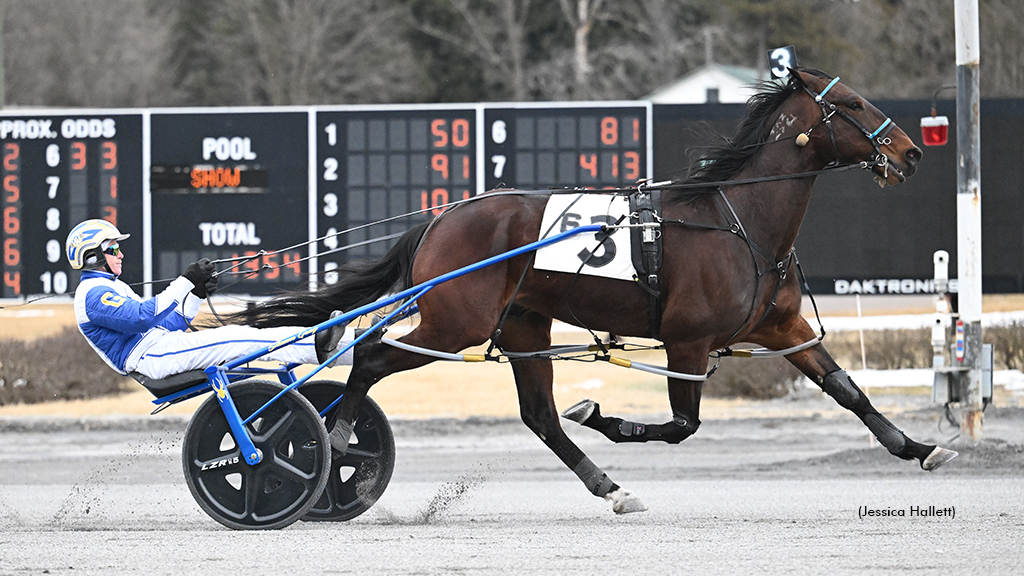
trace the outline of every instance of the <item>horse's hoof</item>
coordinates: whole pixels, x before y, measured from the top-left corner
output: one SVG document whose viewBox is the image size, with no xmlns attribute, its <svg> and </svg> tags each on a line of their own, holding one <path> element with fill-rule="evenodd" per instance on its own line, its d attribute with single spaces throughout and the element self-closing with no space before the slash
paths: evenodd
<svg viewBox="0 0 1024 576">
<path fill-rule="evenodd" d="M 617 514 L 622 514 L 647 511 L 648 507 L 644 504 L 640 498 L 630 491 L 620 488 L 604 496 L 605 498 L 612 501 L 613 505 L 613 511 Z"/>
<path fill-rule="evenodd" d="M 584 399 L 563 411 L 561 415 L 564 418 L 582 424 L 593 414 L 597 406 L 596 402 L 589 399 Z"/>
<path fill-rule="evenodd" d="M 958 456 L 958 452 L 950 450 L 940 447 L 936 447 L 921 463 L 922 470 L 931 471 L 936 469 Z"/>
</svg>

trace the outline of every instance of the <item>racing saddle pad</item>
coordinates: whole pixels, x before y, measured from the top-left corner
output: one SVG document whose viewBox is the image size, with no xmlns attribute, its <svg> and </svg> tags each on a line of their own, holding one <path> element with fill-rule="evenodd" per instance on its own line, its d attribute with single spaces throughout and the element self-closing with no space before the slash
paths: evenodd
<svg viewBox="0 0 1024 576">
<path fill-rule="evenodd" d="M 576 235 L 537 250 L 534 268 L 574 274 L 578 272 L 582 274 L 631 281 L 635 280 L 635 271 L 632 259 L 631 237 L 628 230 L 620 229 L 608 234 L 602 232 Z M 621 195 L 590 193 L 574 194 L 552 194 L 546 206 L 539 233 L 539 239 L 550 237 L 582 225 L 601 224 L 628 223 L 629 207 L 628 199 Z"/>
</svg>

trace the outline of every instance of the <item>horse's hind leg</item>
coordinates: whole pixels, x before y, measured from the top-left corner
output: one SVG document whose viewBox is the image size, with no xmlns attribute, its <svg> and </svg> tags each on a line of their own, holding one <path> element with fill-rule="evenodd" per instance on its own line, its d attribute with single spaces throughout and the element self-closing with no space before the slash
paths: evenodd
<svg viewBox="0 0 1024 576">
<path fill-rule="evenodd" d="M 590 492 L 613 502 L 613 509 L 617 514 L 642 511 L 648 509 L 639 498 L 616 484 L 583 453 L 566 435 L 560 426 L 552 392 L 553 375 L 552 360 L 543 358 L 531 359 L 516 359 L 511 361 L 518 393 L 522 420 L 566 466 L 578 476 Z M 526 312 L 515 317 L 510 317 L 503 328 L 499 343 L 504 350 L 523 352 L 545 350 L 550 347 L 550 331 L 551 319 L 534 312 Z"/>
<path fill-rule="evenodd" d="M 328 418 L 327 425 L 330 432 L 332 447 L 342 453 L 346 452 L 354 430 L 354 423 L 360 407 L 371 386 L 388 375 L 422 366 L 434 361 L 434 358 L 405 351 L 381 342 L 372 335 L 353 349 L 353 364 L 344 395 L 332 414 Z M 410 337 L 417 333 L 418 329 L 407 336 Z M 414 344 L 423 345 L 418 340 Z"/>
<path fill-rule="evenodd" d="M 924 470 L 933 470 L 956 456 L 956 452 L 932 445 L 921 444 L 909 438 L 874 408 L 868 398 L 852 380 L 847 373 L 838 366 L 821 344 L 786 357 L 788 360 L 816 383 L 823 391 L 834 399 L 838 404 L 854 413 L 889 452 L 903 460 L 917 459 Z"/>
</svg>

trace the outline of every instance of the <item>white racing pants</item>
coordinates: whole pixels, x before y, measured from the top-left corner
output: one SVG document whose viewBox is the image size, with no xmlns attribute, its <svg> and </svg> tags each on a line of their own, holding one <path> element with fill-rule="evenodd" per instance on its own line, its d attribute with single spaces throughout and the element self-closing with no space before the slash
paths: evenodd
<svg viewBox="0 0 1024 576">
<path fill-rule="evenodd" d="M 231 325 L 193 332 L 180 331 L 166 332 L 151 339 L 149 334 L 145 340 L 152 340 L 133 364 L 131 357 L 125 366 L 128 371 L 137 371 L 151 378 L 158 379 L 196 369 L 203 369 L 228 362 L 243 357 L 269 345 L 299 333 L 304 328 L 298 327 L 257 328 Z M 286 363 L 319 364 L 315 353 L 314 337 L 311 336 L 263 355 L 259 360 L 277 361 Z M 352 351 L 349 350 L 337 360 L 338 365 L 347 365 L 352 363 Z M 352 340 L 348 331 L 339 345 L 339 349 Z"/>
</svg>

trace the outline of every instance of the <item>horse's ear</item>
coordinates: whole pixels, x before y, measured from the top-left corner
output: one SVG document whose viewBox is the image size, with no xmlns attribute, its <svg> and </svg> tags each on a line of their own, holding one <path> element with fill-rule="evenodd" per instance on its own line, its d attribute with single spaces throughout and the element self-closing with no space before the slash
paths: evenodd
<svg viewBox="0 0 1024 576">
<path fill-rule="evenodd" d="M 805 76 L 799 71 L 793 68 L 788 68 L 789 73 L 795 84 L 800 87 L 807 87 L 807 82 Z"/>
</svg>

